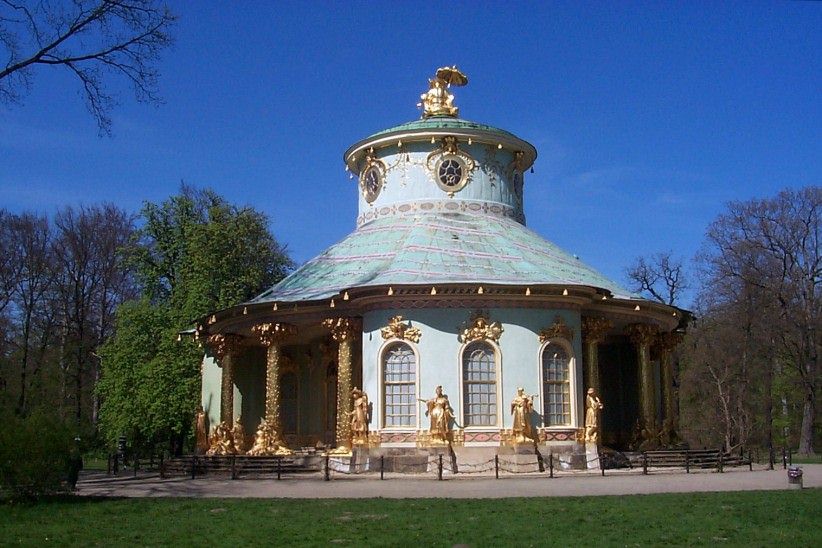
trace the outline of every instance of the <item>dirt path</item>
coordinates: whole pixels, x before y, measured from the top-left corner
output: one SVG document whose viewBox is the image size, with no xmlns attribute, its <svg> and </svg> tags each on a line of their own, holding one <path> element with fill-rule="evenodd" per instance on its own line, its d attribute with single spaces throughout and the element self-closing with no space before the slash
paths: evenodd
<svg viewBox="0 0 822 548">
<path fill-rule="evenodd" d="M 650 493 L 767 490 L 789 489 L 786 473 L 782 468 L 770 472 L 755 466 L 753 473 L 746 468 L 729 469 L 724 473 L 702 471 L 689 474 L 677 471 L 656 471 L 646 476 L 636 471 L 609 471 L 605 478 L 595 473 L 587 472 L 550 479 L 545 475 L 521 477 L 507 477 L 497 480 L 492 477 L 462 476 L 446 477 L 442 482 L 431 476 L 416 477 L 412 476 L 388 475 L 386 481 L 380 481 L 378 475 L 352 477 L 336 474 L 326 483 L 319 474 L 285 479 L 232 480 L 220 478 L 175 478 L 162 480 L 156 475 L 111 478 L 99 473 L 84 474 L 78 485 L 79 494 L 86 496 L 160 497 L 341 498 L 488 498 L 646 494 Z M 809 488 L 822 488 L 822 464 L 801 465 L 804 472 L 804 487 Z"/>
</svg>

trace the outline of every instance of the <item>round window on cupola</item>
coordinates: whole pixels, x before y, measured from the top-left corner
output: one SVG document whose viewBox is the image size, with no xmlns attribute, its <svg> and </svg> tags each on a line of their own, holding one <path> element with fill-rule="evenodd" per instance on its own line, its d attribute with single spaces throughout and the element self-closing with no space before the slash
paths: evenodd
<svg viewBox="0 0 822 548">
<path fill-rule="evenodd" d="M 444 154 L 435 165 L 435 179 L 440 188 L 449 193 L 453 193 L 459 191 L 466 185 L 468 178 L 469 168 L 463 158 L 455 154 Z"/>
<path fill-rule="evenodd" d="M 360 182 L 364 198 L 368 203 L 372 203 L 379 195 L 384 183 L 384 175 L 382 167 L 378 162 L 374 162 L 362 173 Z"/>
</svg>

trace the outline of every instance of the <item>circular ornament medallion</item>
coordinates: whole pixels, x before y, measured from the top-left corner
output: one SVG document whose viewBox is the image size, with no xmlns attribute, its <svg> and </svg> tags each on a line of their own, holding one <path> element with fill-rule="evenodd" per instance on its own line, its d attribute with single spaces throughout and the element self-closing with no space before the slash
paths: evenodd
<svg viewBox="0 0 822 548">
<path fill-rule="evenodd" d="M 453 193 L 462 189 L 467 183 L 469 169 L 465 161 L 461 156 L 454 154 L 444 154 L 436 164 L 434 170 L 435 180 L 440 188 L 449 193 Z"/>
<path fill-rule="evenodd" d="M 379 195 L 384 182 L 384 176 L 382 168 L 378 163 L 374 163 L 363 172 L 361 176 L 361 185 L 363 194 L 365 199 L 368 203 L 372 203 Z"/>
</svg>

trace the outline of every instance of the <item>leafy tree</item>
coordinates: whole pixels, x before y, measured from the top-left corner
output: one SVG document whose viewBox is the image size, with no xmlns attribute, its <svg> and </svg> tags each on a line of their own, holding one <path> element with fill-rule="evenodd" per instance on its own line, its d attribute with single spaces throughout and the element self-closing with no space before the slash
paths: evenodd
<svg viewBox="0 0 822 548">
<path fill-rule="evenodd" d="M 0 0 L 0 47 L 6 54 L 5 66 L 0 69 L 0 102 L 10 103 L 19 102 L 31 84 L 35 67 L 59 66 L 64 68 L 79 81 L 88 109 L 95 118 L 101 132 L 109 132 L 111 124 L 109 113 L 115 101 L 114 96 L 107 91 L 105 75 L 123 77 L 133 88 L 138 101 L 158 102 L 157 87 L 158 72 L 155 66 L 161 51 L 173 43 L 169 33 L 175 18 L 164 5 L 152 0 L 74 0 L 70 2 L 15 0 Z"/>
<path fill-rule="evenodd" d="M 179 194 L 160 204 L 146 203 L 142 211 L 143 224 L 131 254 L 131 260 L 144 291 L 144 299 L 119 307 L 115 333 L 102 351 L 103 373 L 99 388 L 103 401 L 101 412 L 103 429 L 112 440 L 121 434 L 130 435 L 136 444 L 148 444 L 170 439 L 176 451 L 188 434 L 199 394 L 201 350 L 189 339 L 177 340 L 177 333 L 191 326 L 194 320 L 214 310 L 231 306 L 248 299 L 282 278 L 293 265 L 284 249 L 269 232 L 267 217 L 253 209 L 235 207 L 212 191 L 183 186 Z"/>
</svg>

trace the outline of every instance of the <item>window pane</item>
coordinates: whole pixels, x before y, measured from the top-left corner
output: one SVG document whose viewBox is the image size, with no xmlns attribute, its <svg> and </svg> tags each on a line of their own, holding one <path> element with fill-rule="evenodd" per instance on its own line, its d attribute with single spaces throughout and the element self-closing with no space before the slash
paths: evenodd
<svg viewBox="0 0 822 548">
<path fill-rule="evenodd" d="M 465 426 L 492 426 L 497 424 L 495 362 L 495 356 L 494 349 L 486 343 L 474 343 L 466 348 L 463 354 L 463 390 L 464 398 L 463 405 Z"/>
<path fill-rule="evenodd" d="M 570 425 L 570 384 L 569 380 L 570 370 L 570 360 L 566 351 L 561 346 L 550 344 L 545 347 L 542 355 L 544 404 L 543 411 L 545 426 Z"/>
<path fill-rule="evenodd" d="M 397 343 L 385 351 L 384 356 L 383 371 L 384 399 L 383 406 L 386 427 L 397 426 L 416 426 L 416 357 L 410 346 L 404 343 Z"/>
</svg>

